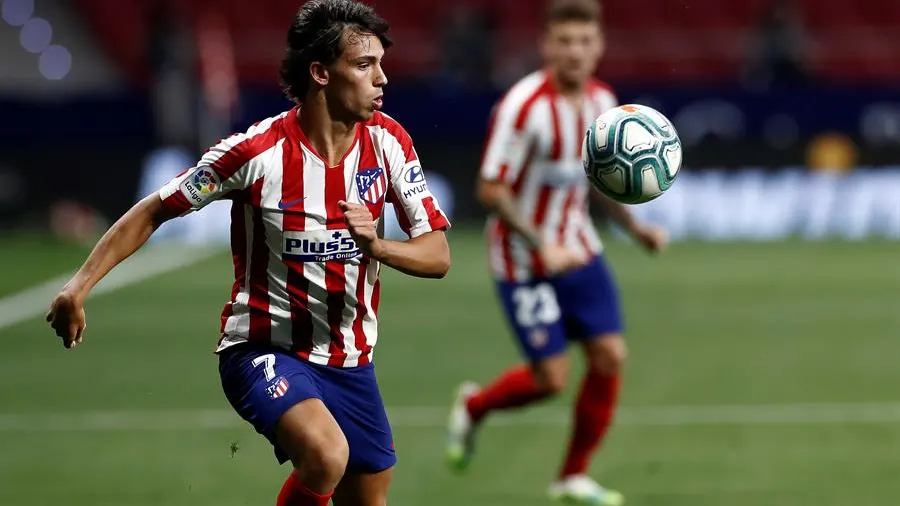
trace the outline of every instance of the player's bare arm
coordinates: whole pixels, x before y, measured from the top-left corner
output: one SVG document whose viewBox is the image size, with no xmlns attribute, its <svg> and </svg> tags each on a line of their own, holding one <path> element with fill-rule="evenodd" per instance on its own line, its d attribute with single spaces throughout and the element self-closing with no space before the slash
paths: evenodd
<svg viewBox="0 0 900 506">
<path fill-rule="evenodd" d="M 668 244 L 668 236 L 665 230 L 659 227 L 640 222 L 635 218 L 626 205 L 617 202 L 607 197 L 598 191 L 593 191 L 592 194 L 596 202 L 600 204 L 605 214 L 611 218 L 616 224 L 639 242 L 648 251 L 655 253 L 664 251 Z"/>
<path fill-rule="evenodd" d="M 155 193 L 146 197 L 135 205 L 110 227 L 96 245 L 82 266 L 52 301 L 46 319 L 68 349 L 81 342 L 83 332 L 86 326 L 83 304 L 90 290 L 114 267 L 141 247 L 160 225 L 173 217 L 164 207 L 159 195 Z"/>
<path fill-rule="evenodd" d="M 369 256 L 399 271 L 412 276 L 428 278 L 443 278 L 450 268 L 450 249 L 443 230 L 431 231 L 406 241 L 396 241 L 379 238 L 372 214 L 366 206 L 341 201 L 340 205 L 345 214 L 345 220 L 351 235 L 361 250 Z"/>
<path fill-rule="evenodd" d="M 522 211 L 518 208 L 509 185 L 504 182 L 480 178 L 478 183 L 477 194 L 479 201 L 487 208 L 493 211 L 515 232 L 525 239 L 531 249 L 538 250 L 547 269 L 552 273 L 563 272 L 584 265 L 585 259 L 561 245 L 552 243 L 546 244 L 541 241 L 540 235 Z"/>
</svg>

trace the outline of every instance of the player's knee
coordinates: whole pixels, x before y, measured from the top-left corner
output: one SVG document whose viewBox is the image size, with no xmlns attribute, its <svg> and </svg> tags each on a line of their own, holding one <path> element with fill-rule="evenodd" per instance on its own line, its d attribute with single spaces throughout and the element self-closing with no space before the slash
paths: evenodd
<svg viewBox="0 0 900 506">
<path fill-rule="evenodd" d="M 627 348 L 623 337 L 619 334 L 608 334 L 599 336 L 591 341 L 588 345 L 589 366 L 593 372 L 599 373 L 605 375 L 616 375 L 621 373 L 627 358 Z"/>
<path fill-rule="evenodd" d="M 340 432 L 339 435 L 319 438 L 311 441 L 305 452 L 301 465 L 306 468 L 307 474 L 315 476 L 317 481 L 324 483 L 333 483 L 335 487 L 345 472 L 349 456 L 349 448 L 346 438 Z"/>
<path fill-rule="evenodd" d="M 536 384 L 541 390 L 550 395 L 557 395 L 563 392 L 567 385 L 569 373 L 569 365 L 566 356 L 561 356 L 545 360 L 539 364 L 534 368 Z"/>
</svg>

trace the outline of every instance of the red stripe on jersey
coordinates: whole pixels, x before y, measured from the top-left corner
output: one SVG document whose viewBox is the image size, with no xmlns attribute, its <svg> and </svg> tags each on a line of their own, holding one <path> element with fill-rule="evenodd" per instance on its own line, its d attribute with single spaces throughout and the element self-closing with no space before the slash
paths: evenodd
<svg viewBox="0 0 900 506">
<path fill-rule="evenodd" d="M 269 343 L 271 336 L 270 302 L 268 288 L 268 269 L 269 251 L 266 239 L 266 232 L 262 217 L 262 212 L 260 207 L 263 185 L 266 178 L 260 178 L 249 189 L 250 204 L 252 208 L 251 228 L 252 232 L 252 242 L 250 263 L 249 296 L 250 327 L 249 332 L 249 341 Z"/>
<path fill-rule="evenodd" d="M 209 165 L 216 172 L 223 181 L 231 177 L 248 162 L 263 152 L 271 148 L 284 136 L 283 131 L 284 118 L 275 119 L 265 132 L 246 138 L 226 151 L 218 158 Z"/>
<path fill-rule="evenodd" d="M 346 281 L 345 264 L 335 261 L 325 262 L 326 305 L 327 309 L 326 317 L 329 324 L 330 332 L 329 354 L 328 365 L 341 367 L 347 355 L 344 345 L 341 327 L 343 319 L 343 312 L 345 305 Z"/>
<path fill-rule="evenodd" d="M 307 359 L 313 347 L 313 326 L 312 317 L 309 307 L 309 281 L 304 275 L 304 264 L 295 260 L 284 259 L 287 269 L 286 289 L 288 293 L 292 327 L 292 345 L 295 352 Z M 305 231 L 305 215 L 304 159 L 302 150 L 296 142 L 286 142 L 282 146 L 283 153 L 282 164 L 282 202 L 297 202 L 293 207 L 283 211 L 283 230 L 288 231 Z M 283 250 L 283 244 L 279 244 L 279 255 Z"/>
<path fill-rule="evenodd" d="M 343 337 L 341 326 L 343 319 L 343 311 L 345 306 L 346 280 L 344 263 L 339 261 L 327 261 L 325 265 L 325 285 L 327 293 L 326 300 L 327 311 L 326 316 L 330 329 L 329 359 L 327 365 L 342 366 L 347 354 L 344 348 Z M 326 229 L 331 230 L 346 229 L 343 212 L 338 205 L 338 201 L 347 199 L 347 191 L 345 181 L 345 167 L 343 163 L 337 166 L 325 169 L 324 185 L 326 218 Z"/>
<path fill-rule="evenodd" d="M 516 131 L 520 131 L 524 126 L 527 121 L 529 114 L 534 103 L 542 96 L 552 91 L 552 87 L 548 78 L 544 83 L 533 92 L 523 103 L 514 123 L 514 127 Z"/>
<path fill-rule="evenodd" d="M 583 141 L 583 137 L 586 132 L 584 121 L 584 117 L 583 106 L 578 108 L 576 122 L 575 151 L 575 157 L 580 159 L 582 155 Z"/>
<path fill-rule="evenodd" d="M 355 296 L 357 301 L 356 306 L 356 315 L 352 327 L 356 349 L 361 353 L 359 365 L 364 365 L 363 360 L 366 360 L 364 351 L 367 346 L 366 336 L 363 327 L 363 319 L 368 313 L 368 309 L 365 303 L 365 289 L 367 281 L 367 271 L 369 263 L 367 259 L 362 261 L 359 265 Z"/>
<path fill-rule="evenodd" d="M 562 144 L 560 122 L 556 99 L 556 95 L 551 94 L 548 101 L 550 106 L 552 130 L 552 142 L 550 154 L 551 160 L 560 160 L 562 157 Z"/>
<path fill-rule="evenodd" d="M 179 187 L 169 196 L 162 200 L 163 206 L 174 215 L 178 216 L 190 209 L 192 205 L 184 195 L 180 189 L 181 185 L 179 183 Z"/>
<path fill-rule="evenodd" d="M 234 276 L 235 280 L 233 284 L 231 298 L 229 303 L 225 305 L 221 317 L 221 327 L 220 331 L 224 334 L 226 320 L 233 315 L 233 304 L 242 287 L 244 287 L 246 282 L 247 245 L 246 236 L 247 228 L 244 203 L 241 199 L 236 199 L 232 205 L 230 233 L 231 239 L 231 250 L 234 269 Z"/>
<path fill-rule="evenodd" d="M 380 277 L 377 277 L 373 289 L 372 301 L 372 305 L 373 313 L 377 315 L 379 309 L 380 299 Z M 372 349 L 369 346 L 368 349 Z"/>
<path fill-rule="evenodd" d="M 428 217 L 429 225 L 432 231 L 449 228 L 449 222 L 445 215 L 437 209 L 437 207 L 434 202 L 434 198 L 430 196 L 422 199 L 422 204 L 426 211 Z"/>
<path fill-rule="evenodd" d="M 561 244 L 565 243 L 567 228 L 571 219 L 570 217 L 573 207 L 575 207 L 575 201 L 578 191 L 578 187 L 570 187 L 567 191 L 566 197 L 564 201 L 561 213 L 561 219 L 559 225 L 557 242 Z"/>
<path fill-rule="evenodd" d="M 536 206 L 536 211 L 533 222 L 540 231 L 545 220 L 552 192 L 552 187 L 544 185 L 540 189 L 538 199 Z M 545 272 L 545 267 L 540 257 L 539 252 L 535 250 L 531 252 L 533 268 L 533 271 L 536 277 L 543 277 Z"/>
</svg>

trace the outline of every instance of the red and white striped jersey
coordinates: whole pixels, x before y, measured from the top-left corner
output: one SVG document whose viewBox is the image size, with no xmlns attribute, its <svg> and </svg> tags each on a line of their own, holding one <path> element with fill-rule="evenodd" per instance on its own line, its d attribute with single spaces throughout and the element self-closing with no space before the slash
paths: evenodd
<svg viewBox="0 0 900 506">
<path fill-rule="evenodd" d="M 376 343 L 380 263 L 362 254 L 347 230 L 338 200 L 365 204 L 379 223 L 386 201 L 393 203 L 399 223 L 410 237 L 450 227 L 447 219 L 431 193 L 409 135 L 396 121 L 378 111 L 370 122 L 358 124 L 355 142 L 338 165 L 330 168 L 314 149 L 299 124 L 297 107 L 223 140 L 206 152 L 198 164 L 166 184 L 158 193 L 166 206 L 179 214 L 188 214 L 221 197 L 232 200 L 231 241 L 235 278 L 231 298 L 222 312 L 220 350 L 245 341 L 280 346 L 313 363 L 339 367 L 352 367 L 369 363 Z"/>
<path fill-rule="evenodd" d="M 592 121 L 603 112 L 616 105 L 616 97 L 608 86 L 594 79 L 588 83 L 581 104 L 574 104 L 556 92 L 547 72 L 542 70 L 528 75 L 513 86 L 494 108 L 480 170 L 481 177 L 487 180 L 502 181 L 509 185 L 521 212 L 527 214 L 544 241 L 564 244 L 575 251 L 588 255 L 597 254 L 603 249 L 588 212 L 589 185 L 583 171 L 581 156 L 583 136 Z M 530 249 L 522 238 L 510 230 L 506 224 L 496 216 L 491 216 L 487 224 L 491 270 L 495 277 L 510 281 L 522 281 L 545 276 L 545 271 L 537 252 Z"/>
</svg>

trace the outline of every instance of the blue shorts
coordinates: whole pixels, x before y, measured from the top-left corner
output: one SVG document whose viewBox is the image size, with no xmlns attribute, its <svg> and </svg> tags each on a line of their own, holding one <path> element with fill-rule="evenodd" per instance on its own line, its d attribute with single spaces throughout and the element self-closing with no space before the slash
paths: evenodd
<svg viewBox="0 0 900 506">
<path fill-rule="evenodd" d="M 312 398 L 320 399 L 338 423 L 349 444 L 348 470 L 369 473 L 379 472 L 395 465 L 396 460 L 391 429 L 375 377 L 374 364 L 346 369 L 316 365 L 300 359 L 286 350 L 274 347 L 263 347 L 250 344 L 240 344 L 222 351 L 219 360 L 220 377 L 225 395 L 238 414 L 249 423 L 273 445 L 279 464 L 289 460 L 276 441 L 275 430 L 277 422 L 286 411 L 299 402 Z"/>
<path fill-rule="evenodd" d="M 518 340 L 524 354 L 533 362 L 561 353 L 567 348 L 569 340 L 586 340 L 605 334 L 622 332 L 622 319 L 615 280 L 602 256 L 596 256 L 585 266 L 558 276 L 521 282 L 497 281 L 497 289 L 508 321 Z"/>
</svg>

